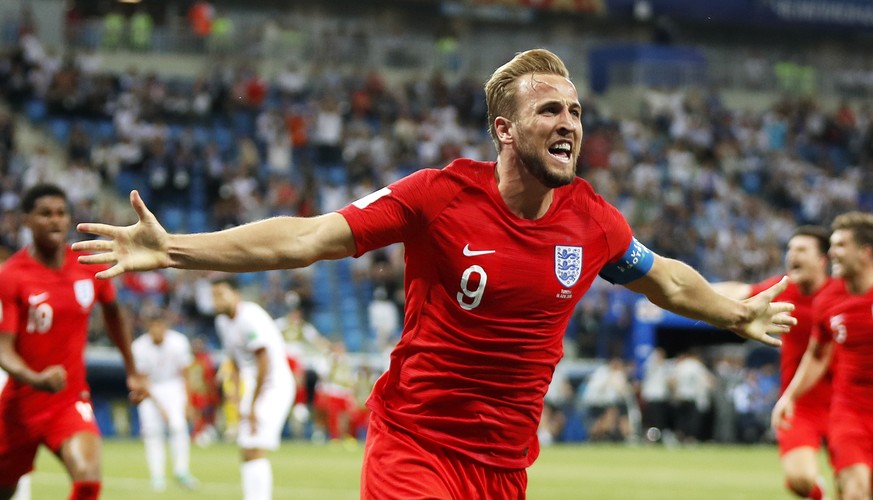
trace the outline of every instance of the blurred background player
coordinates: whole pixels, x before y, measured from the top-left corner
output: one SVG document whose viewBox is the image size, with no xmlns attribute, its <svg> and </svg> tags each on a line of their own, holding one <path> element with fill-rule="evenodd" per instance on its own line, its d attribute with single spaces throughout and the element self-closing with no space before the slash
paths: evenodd
<svg viewBox="0 0 873 500">
<path fill-rule="evenodd" d="M 296 386 L 296 395 L 293 407 L 292 427 L 297 428 L 311 419 L 317 386 L 329 373 L 330 367 L 329 355 L 331 351 L 331 344 L 306 317 L 307 305 L 297 292 L 289 291 L 285 295 L 286 314 L 274 320 L 283 336 L 289 365 L 295 378 Z M 295 429 L 295 434 L 302 434 L 302 429 Z"/>
<path fill-rule="evenodd" d="M 19 479 L 16 491 L 11 500 L 30 500 L 31 496 L 31 475 L 28 473 L 23 476 Z M 4 370 L 0 369 L 0 393 L 1 393 L 8 380 L 8 375 Z"/>
<path fill-rule="evenodd" d="M 217 438 L 216 421 L 216 413 L 220 400 L 216 379 L 216 371 L 215 362 L 207 347 L 204 337 L 198 336 L 191 340 L 192 358 L 192 363 L 187 372 L 187 385 L 189 393 L 190 415 L 193 441 L 200 446 L 207 446 Z"/>
<path fill-rule="evenodd" d="M 788 242 L 785 257 L 786 272 L 790 281 L 788 288 L 776 299 L 794 304 L 795 308 L 793 314 L 798 321 L 789 334 L 782 337 L 780 368 L 781 389 L 783 393 L 795 374 L 809 343 L 812 330 L 812 309 L 814 300 L 830 281 L 828 270 L 829 231 L 821 226 L 801 226 L 796 229 Z M 827 437 L 827 426 L 831 395 L 831 381 L 829 375 L 822 378 L 796 401 L 795 410 L 789 425 L 775 428 L 787 488 L 801 498 L 822 499 L 825 493 L 824 481 L 818 467 L 817 452 Z M 781 276 L 774 276 L 756 284 L 748 284 L 737 282 L 716 283 L 716 289 L 729 296 L 740 299 L 754 295 L 778 282 Z"/>
<path fill-rule="evenodd" d="M 224 278 L 213 282 L 213 297 L 216 314 L 216 325 L 225 355 L 234 362 L 238 371 L 240 383 L 239 412 L 241 418 L 237 442 L 242 451 L 242 464 L 241 469 L 243 494 L 244 500 L 268 500 L 272 498 L 272 471 L 266 452 L 278 449 L 282 431 L 294 399 L 295 385 L 286 357 L 283 339 L 273 320 L 265 310 L 255 303 L 242 300 L 235 281 L 231 278 Z"/>
<path fill-rule="evenodd" d="M 22 198 L 21 207 L 32 236 L 32 244 L 19 250 L 0 267 L 0 367 L 9 373 L 10 379 L 0 396 L 0 498 L 7 499 L 13 495 L 20 477 L 32 470 L 39 444 L 45 444 L 62 462 L 72 480 L 70 499 L 98 499 L 101 487 L 100 434 L 94 415 L 85 373 L 84 355 L 89 318 L 95 303 L 100 302 L 107 333 L 123 357 L 131 399 L 136 403 L 144 396 L 144 380 L 136 371 L 130 345 L 130 334 L 116 300 L 113 282 L 93 279 L 93 271 L 78 263 L 77 254 L 66 243 L 71 222 L 66 192 L 54 185 L 40 184 L 31 188 Z"/>
<path fill-rule="evenodd" d="M 138 405 L 138 409 L 147 463 L 154 491 L 164 491 L 166 487 L 166 457 L 165 440 L 168 434 L 174 476 L 181 486 L 191 490 L 198 485 L 189 470 L 190 452 L 190 437 L 186 415 L 188 403 L 187 374 L 193 360 L 190 343 L 185 335 L 168 327 L 170 312 L 161 307 L 144 310 L 143 317 L 147 332 L 132 342 L 133 354 L 140 371 L 148 377 L 148 397 Z"/>
<path fill-rule="evenodd" d="M 871 499 L 871 470 L 873 463 L 873 381 L 870 368 L 873 364 L 873 234 L 873 213 L 849 212 L 836 217 L 831 228 L 829 255 L 834 279 L 819 292 L 813 305 L 812 336 L 795 375 L 774 407 L 772 414 L 772 427 L 793 426 L 797 414 L 802 411 L 799 402 L 831 368 L 833 374 L 828 436 L 831 461 L 836 472 L 839 497 L 845 500 Z"/>
</svg>

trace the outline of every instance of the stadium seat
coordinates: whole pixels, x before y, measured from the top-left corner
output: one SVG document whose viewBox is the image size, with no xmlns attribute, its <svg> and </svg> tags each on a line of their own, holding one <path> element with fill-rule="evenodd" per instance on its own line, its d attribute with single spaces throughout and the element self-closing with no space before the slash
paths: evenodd
<svg viewBox="0 0 873 500">
<path fill-rule="evenodd" d="M 68 120 L 61 118 L 54 118 L 50 120 L 48 127 L 50 135 L 58 142 L 65 145 L 69 137 L 71 126 Z"/>
<path fill-rule="evenodd" d="M 30 121 L 34 123 L 40 123 L 46 118 L 46 107 L 44 102 L 40 100 L 35 99 L 28 101 L 25 105 L 25 114 Z"/>
</svg>

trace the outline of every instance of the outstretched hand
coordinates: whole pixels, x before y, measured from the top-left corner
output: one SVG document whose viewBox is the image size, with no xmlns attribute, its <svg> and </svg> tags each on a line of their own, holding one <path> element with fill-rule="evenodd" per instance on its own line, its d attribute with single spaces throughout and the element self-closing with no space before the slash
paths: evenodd
<svg viewBox="0 0 873 500">
<path fill-rule="evenodd" d="M 743 301 L 749 309 L 749 315 L 745 320 L 730 328 L 736 334 L 746 339 L 755 340 L 774 347 L 781 346 L 781 340 L 771 336 L 788 333 L 791 327 L 797 324 L 797 320 L 789 314 L 794 310 L 794 305 L 786 302 L 773 302 L 777 296 L 783 292 L 788 286 L 788 277 L 783 277 L 778 283 L 754 296 Z"/>
<path fill-rule="evenodd" d="M 79 262 L 86 264 L 114 264 L 109 268 L 96 274 L 97 279 L 109 279 L 126 272 L 150 270 L 169 267 L 169 256 L 167 246 L 168 234 L 149 210 L 136 190 L 130 192 L 130 201 L 139 219 L 136 224 L 124 227 L 98 223 L 81 223 L 76 226 L 78 231 L 107 238 L 77 242 L 72 245 L 73 250 L 91 252 L 91 255 L 80 255 Z"/>
</svg>

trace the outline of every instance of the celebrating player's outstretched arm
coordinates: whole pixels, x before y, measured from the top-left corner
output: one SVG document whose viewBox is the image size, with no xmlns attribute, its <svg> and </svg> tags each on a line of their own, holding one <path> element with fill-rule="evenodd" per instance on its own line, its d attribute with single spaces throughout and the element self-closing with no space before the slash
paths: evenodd
<svg viewBox="0 0 873 500">
<path fill-rule="evenodd" d="M 787 333 L 797 320 L 789 314 L 795 309 L 791 303 L 773 301 L 788 285 L 787 276 L 768 289 L 747 299 L 738 301 L 720 294 L 698 273 L 689 266 L 676 260 L 655 256 L 651 270 L 643 277 L 626 285 L 629 289 L 643 294 L 656 305 L 689 318 L 702 320 L 715 326 L 727 329 L 746 339 L 755 340 L 771 346 L 781 346 L 781 341 L 771 335 Z"/>
<path fill-rule="evenodd" d="M 275 269 L 304 267 L 318 260 L 348 257 L 354 253 L 355 245 L 350 228 L 343 217 L 336 212 L 310 218 L 288 217 L 276 217 L 216 232 L 184 235 L 167 233 L 147 207 L 137 191 L 131 191 L 130 200 L 139 220 L 136 224 L 124 227 L 98 223 L 82 223 L 77 226 L 78 231 L 102 236 L 108 239 L 77 242 L 73 246 L 74 250 L 95 253 L 79 257 L 80 262 L 87 264 L 114 264 L 109 269 L 96 273 L 98 279 L 108 279 L 126 272 L 150 270 L 169 267 L 183 269 L 203 269 L 233 272 L 248 272 Z"/>
</svg>

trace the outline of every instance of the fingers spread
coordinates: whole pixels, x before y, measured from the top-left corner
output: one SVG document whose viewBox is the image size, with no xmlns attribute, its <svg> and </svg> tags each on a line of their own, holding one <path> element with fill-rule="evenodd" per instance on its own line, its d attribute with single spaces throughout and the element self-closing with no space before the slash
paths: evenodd
<svg viewBox="0 0 873 500">
<path fill-rule="evenodd" d="M 86 241 L 81 241 L 73 243 L 72 248 L 75 251 L 97 252 L 110 251 L 113 249 L 112 245 L 112 241 L 106 240 L 88 240 Z"/>
<path fill-rule="evenodd" d="M 793 312 L 795 308 L 794 304 L 786 302 L 772 302 L 770 305 L 771 310 L 775 313 L 788 313 Z"/>
<path fill-rule="evenodd" d="M 786 312 L 776 313 L 772 318 L 772 322 L 777 325 L 781 325 L 789 327 L 797 325 L 797 319 Z"/>
<path fill-rule="evenodd" d="M 106 253 L 95 254 L 87 255 L 81 255 L 77 258 L 79 262 L 85 264 L 106 264 L 115 263 L 117 260 L 113 252 L 108 252 Z"/>
<path fill-rule="evenodd" d="M 772 337 L 768 335 L 765 335 L 758 339 L 758 340 L 763 343 L 772 347 L 779 347 L 782 345 L 782 341 L 776 338 Z"/>
<path fill-rule="evenodd" d="M 139 194 L 137 190 L 132 190 L 130 196 L 131 204 L 136 212 L 139 219 L 142 220 L 154 219 L 154 216 L 146 206 L 144 202 Z"/>
<path fill-rule="evenodd" d="M 99 223 L 79 223 L 77 226 L 77 231 L 84 233 L 93 234 L 110 238 L 114 237 L 117 229 L 115 226 Z"/>
<path fill-rule="evenodd" d="M 786 290 L 789 282 L 787 276 L 783 276 L 781 280 L 777 283 L 760 294 L 767 298 L 768 302 L 772 302 L 775 298 L 777 296 Z"/>
<path fill-rule="evenodd" d="M 124 269 L 120 265 L 116 264 L 116 265 L 108 269 L 95 274 L 96 278 L 101 280 L 110 279 L 115 277 L 123 273 Z"/>
</svg>

